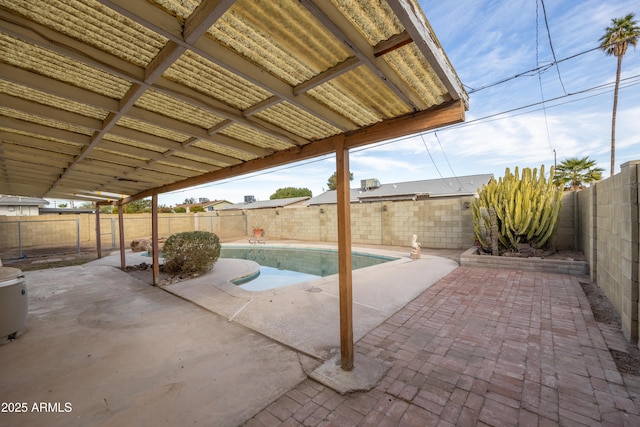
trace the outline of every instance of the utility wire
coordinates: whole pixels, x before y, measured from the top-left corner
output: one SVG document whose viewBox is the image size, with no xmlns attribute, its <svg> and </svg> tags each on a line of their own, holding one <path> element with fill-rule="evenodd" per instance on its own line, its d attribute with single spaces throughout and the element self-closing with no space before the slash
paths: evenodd
<svg viewBox="0 0 640 427">
<path fill-rule="evenodd" d="M 433 132 L 436 139 L 439 145 L 445 159 L 447 163 L 452 174 L 455 178 L 461 188 L 464 188 L 464 186 L 460 181 L 458 177 L 454 171 L 451 165 L 439 138 L 436 130 L 433 131 Z"/>
<path fill-rule="evenodd" d="M 543 99 L 542 107 L 546 131 L 548 144 L 553 153 L 553 147 L 552 147 L 545 102 L 544 104 L 545 95 L 544 94 L 542 80 L 542 76 L 540 71 L 538 71 L 538 80 L 540 91 L 542 101 Z M 536 0 L 536 65 L 539 66 L 539 40 L 538 1 Z M 551 44 L 551 40 L 549 31 L 547 23 L 547 32 L 549 36 L 549 41 L 553 53 L 553 48 Z M 560 78 L 560 82 L 563 88 L 564 93 L 566 94 L 566 90 L 564 90 L 564 85 L 562 85 L 562 81 Z M 540 0 L 541 3 L 544 11 L 544 2 Z M 544 12 L 545 20 L 546 23 L 546 12 Z M 554 62 L 555 60 L 555 52 L 554 54 Z"/>
<path fill-rule="evenodd" d="M 586 93 L 605 88 L 614 84 L 615 83 L 606 83 L 601 85 L 596 86 L 586 89 L 549 99 L 514 108 L 485 116 L 456 125 L 453 125 L 448 128 L 453 128 L 462 127 L 474 123 L 520 110 L 526 109 L 546 103 Z M 621 82 L 633 79 L 639 79 L 640 75 L 637 75 L 621 80 Z M 640 81 L 627 85 L 624 87 L 636 86 L 634 85 L 640 84 Z M 576 102 L 589 97 L 586 97 L 571 102 Z M 564 104 L 557 104 L 550 106 L 555 107 Z M 593 96 L 601 95 L 607 92 L 605 92 Z"/>
<path fill-rule="evenodd" d="M 556 58 L 555 51 L 553 47 L 551 36 L 549 28 L 544 0 L 540 0 L 542 7 L 544 19 L 548 37 L 550 47 L 558 75 L 558 77 L 564 93 L 567 94 L 566 90 L 561 77 L 557 59 Z"/>
<path fill-rule="evenodd" d="M 444 180 L 444 178 L 440 171 L 439 170 L 431 154 L 424 137 L 424 133 L 420 133 L 420 136 L 422 140 L 424 146 L 434 166 L 440 177 L 440 178 Z"/>
<path fill-rule="evenodd" d="M 530 113 L 538 110 L 527 111 L 509 116 L 499 117 L 504 115 L 538 106 L 544 102 L 554 102 L 566 98 L 570 98 L 579 95 L 588 93 L 597 90 L 607 89 L 607 86 L 611 86 L 615 83 L 607 83 L 564 95 L 562 95 L 555 98 L 533 103 L 503 111 L 491 114 L 461 123 L 451 125 L 440 129 L 451 130 L 475 125 L 487 121 L 491 121 L 504 119 Z M 416 135 L 409 135 L 404 137 L 367 146 L 352 151 L 354 152 L 366 150 L 410 139 Z M 590 98 L 603 95 L 611 90 L 556 104 L 546 107 L 553 108 L 570 103 L 577 102 Z M 640 74 L 620 80 L 626 82 L 633 81 L 621 87 L 626 88 L 640 84 Z M 426 133 L 430 133 L 434 131 L 427 131 Z"/>
<path fill-rule="evenodd" d="M 547 100 L 538 102 L 492 114 L 446 127 L 447 131 L 463 127 L 475 125 L 487 121 L 497 120 L 496 118 L 500 116 L 522 110 L 528 109 L 539 105 L 545 102 L 551 102 L 591 92 L 597 90 L 602 90 L 615 83 L 607 83 L 578 91 Z M 333 155 L 325 155 L 325 156 L 300 163 L 289 165 L 276 169 L 271 169 L 251 175 L 245 175 L 220 181 L 180 190 L 173 192 L 164 193 L 159 197 L 176 194 L 201 188 L 206 188 L 233 182 L 254 178 L 260 176 L 278 172 L 326 160 Z M 415 137 L 415 134 L 351 150 L 354 153 L 410 139 Z M 640 84 L 640 74 L 620 80 L 624 88 Z M 572 100 L 562 103 L 555 104 L 546 108 L 551 108 L 573 102 L 576 102 L 596 96 L 605 95 L 607 91 L 582 98 Z M 431 158 L 431 155 L 424 141 L 424 135 L 434 131 L 419 133 Z M 513 117 L 522 114 L 528 114 L 536 110 L 532 110 L 510 116 L 502 117 L 505 118 Z M 582 54 L 587 52 L 583 52 L 574 56 L 574 57 Z"/>
<path fill-rule="evenodd" d="M 601 50 L 600 46 L 598 46 L 582 52 L 569 56 L 558 61 L 553 62 L 548 64 L 538 66 L 535 68 L 516 74 L 512 76 L 501 79 L 492 83 L 489 83 L 472 90 L 468 92 L 470 94 L 513 80 L 520 77 L 527 76 L 532 76 L 540 70 L 544 71 L 558 64 L 596 50 Z"/>
</svg>

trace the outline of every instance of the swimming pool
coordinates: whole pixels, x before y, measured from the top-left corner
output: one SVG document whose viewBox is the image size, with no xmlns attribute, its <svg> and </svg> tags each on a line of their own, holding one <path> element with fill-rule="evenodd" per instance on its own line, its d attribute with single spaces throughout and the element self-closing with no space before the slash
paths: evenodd
<svg viewBox="0 0 640 427">
<path fill-rule="evenodd" d="M 338 254 L 336 250 L 322 249 L 275 247 L 245 247 L 223 246 L 219 257 L 251 260 L 257 262 L 261 266 L 258 274 L 237 280 L 233 283 L 246 290 L 257 291 L 276 288 L 332 275 L 338 274 Z M 352 257 L 352 271 L 394 260 L 398 258 L 353 252 Z"/>
</svg>

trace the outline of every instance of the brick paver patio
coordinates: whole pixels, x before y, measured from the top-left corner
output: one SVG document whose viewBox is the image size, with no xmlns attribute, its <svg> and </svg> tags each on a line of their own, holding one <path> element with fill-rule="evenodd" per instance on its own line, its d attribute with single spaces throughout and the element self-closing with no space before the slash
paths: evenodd
<svg viewBox="0 0 640 427">
<path fill-rule="evenodd" d="M 247 422 L 247 426 L 303 425 L 308 426 L 552 426 L 640 426 L 640 399 L 627 388 L 614 362 L 579 282 L 588 278 L 555 274 L 462 267 L 445 277 L 368 334 L 356 344 L 356 350 L 393 366 L 373 390 L 342 396 L 309 378 L 274 402 Z"/>
</svg>

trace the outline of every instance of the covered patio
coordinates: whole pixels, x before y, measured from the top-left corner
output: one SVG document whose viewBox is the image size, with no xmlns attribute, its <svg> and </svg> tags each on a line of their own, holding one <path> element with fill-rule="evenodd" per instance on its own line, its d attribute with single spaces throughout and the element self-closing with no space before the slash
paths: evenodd
<svg viewBox="0 0 640 427">
<path fill-rule="evenodd" d="M 336 155 L 340 271 L 332 286 L 332 314 L 324 319 L 338 338 L 340 370 L 346 375 L 358 372 L 360 356 L 386 368 L 372 390 L 344 395 L 307 377 L 321 361 L 306 347 L 302 349 L 241 323 L 236 311 L 225 317 L 177 292 L 172 295 L 107 264 L 97 264 L 27 273 L 30 296 L 29 330 L 14 342 L 0 348 L 0 389 L 4 402 L 26 403 L 28 411 L 0 414 L 0 423 L 42 425 L 181 425 L 185 424 L 246 425 L 630 425 L 640 425 L 638 387 L 617 370 L 609 349 L 626 349 L 621 333 L 597 324 L 576 276 L 455 267 L 380 318 L 373 327 L 359 330 L 360 312 L 381 310 L 369 301 L 354 309 L 359 279 L 352 274 L 349 193 L 349 149 L 464 121 L 468 97 L 416 1 L 298 0 L 271 2 L 244 0 L 53 0 L 44 2 L 0 0 L 0 193 L 36 197 L 68 198 L 116 205 L 121 216 L 127 202 L 152 197 L 154 246 L 157 250 L 157 195 L 331 153 Z M 114 265 L 126 267 L 125 232 L 120 220 L 120 255 Z M 396 273 L 376 275 L 375 284 L 397 283 Z M 158 258 L 155 250 L 152 284 L 158 284 Z M 424 259 L 404 266 L 421 269 Z"/>
<path fill-rule="evenodd" d="M 180 1 L 66 0 L 39 2 L 1 0 L 0 5 L 0 75 L 3 123 L 0 129 L 0 192 L 25 196 L 70 198 L 117 205 L 121 216 L 125 203 L 151 196 L 154 222 L 151 233 L 157 250 L 157 195 L 334 152 L 336 156 L 340 266 L 340 316 L 342 368 L 353 369 L 350 215 L 349 210 L 349 149 L 463 121 L 468 97 L 418 4 L 411 0 L 367 1 Z M 125 249 L 125 234 L 120 220 L 120 248 Z M 159 262 L 154 259 L 154 280 L 157 284 Z M 126 267 L 123 251 L 121 267 Z"/>
<path fill-rule="evenodd" d="M 625 352 L 630 349 L 619 327 L 596 321 L 580 283 L 586 276 L 463 267 L 452 266 L 432 277 L 434 260 L 439 265 L 456 254 L 424 251 L 424 258 L 354 273 L 356 375 L 364 357 L 386 367 L 379 381 L 346 394 L 318 380 L 314 373 L 322 363 L 322 350 L 337 350 L 337 317 L 328 315 L 326 299 L 338 300 L 338 280 L 334 278 L 250 298 L 222 289 L 202 291 L 207 281 L 182 282 L 168 289 L 173 295 L 119 270 L 117 255 L 80 266 L 27 272 L 32 303 L 27 332 L 12 343 L 0 347 L 0 393 L 7 402 L 26 402 L 27 412 L 0 413 L 0 424 L 44 426 L 180 425 L 197 424 L 222 426 L 327 425 L 354 426 L 360 425 L 633 426 L 640 424 L 640 378 L 618 370 L 611 351 Z M 272 320 L 295 314 L 290 323 Z M 224 268 L 211 273 L 224 274 Z"/>
</svg>

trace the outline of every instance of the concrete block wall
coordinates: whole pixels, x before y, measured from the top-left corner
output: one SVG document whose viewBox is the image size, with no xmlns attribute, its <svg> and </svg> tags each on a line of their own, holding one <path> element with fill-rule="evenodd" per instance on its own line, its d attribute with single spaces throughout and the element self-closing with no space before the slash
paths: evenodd
<svg viewBox="0 0 640 427">
<path fill-rule="evenodd" d="M 589 276 L 595 277 L 597 265 L 597 256 L 596 249 L 597 231 L 595 218 L 596 214 L 596 206 L 595 201 L 597 185 L 592 187 L 581 191 L 575 192 L 576 196 L 576 222 L 575 226 L 577 239 L 577 243 L 576 248 L 580 249 L 589 261 Z"/>
<path fill-rule="evenodd" d="M 389 215 L 389 210 L 392 203 L 382 204 L 384 203 L 366 203 L 362 204 L 352 204 L 351 215 L 351 226 L 352 242 L 358 244 L 381 244 L 384 240 L 385 231 L 388 231 L 388 227 L 385 227 L 385 215 Z M 386 205 L 387 211 L 384 210 Z"/>
<path fill-rule="evenodd" d="M 352 243 L 359 244 L 402 246 L 409 246 L 413 235 L 416 234 L 420 243 L 425 247 L 436 248 L 467 248 L 473 245 L 473 227 L 469 205 L 474 197 L 442 198 L 417 201 L 406 201 L 351 204 L 351 225 Z M 249 233 L 254 225 L 260 225 L 265 231 L 266 238 L 337 242 L 337 214 L 335 205 L 322 205 L 318 206 L 269 209 L 252 209 L 244 211 L 247 219 Z"/>
<path fill-rule="evenodd" d="M 589 261 L 591 278 L 602 289 L 621 317 L 622 329 L 627 339 L 632 342 L 638 342 L 639 334 L 639 285 L 638 278 L 640 270 L 639 254 L 640 250 L 639 197 L 639 177 L 640 161 L 632 161 L 621 165 L 621 172 L 582 191 L 579 197 L 579 215 L 580 221 L 577 227 L 581 249 Z"/>
<path fill-rule="evenodd" d="M 474 239 L 470 205 L 474 198 L 468 197 L 439 198 L 411 201 L 364 203 L 351 204 L 351 220 L 352 242 L 356 244 L 399 246 L 409 246 L 414 233 L 423 247 L 436 248 L 463 249 L 471 247 Z M 321 205 L 323 206 L 253 209 L 242 211 L 219 211 L 208 213 L 158 214 L 159 237 L 167 237 L 172 234 L 186 231 L 201 230 L 214 232 L 222 239 L 229 240 L 251 236 L 253 227 L 263 227 L 267 239 L 289 239 L 309 241 L 337 242 L 337 205 Z M 151 214 L 124 214 L 125 245 L 134 239 L 151 236 Z M 117 214 L 100 214 L 102 248 L 117 246 L 119 241 Z M 81 219 L 80 236 L 83 243 L 95 244 L 95 215 L 79 215 L 73 217 Z M 3 239 L 0 245 L 4 242 L 17 245 L 17 234 L 0 219 L 0 235 L 11 235 L 16 242 L 11 243 L 9 238 Z M 44 235 L 56 242 L 56 236 L 64 236 L 60 230 L 38 232 L 41 242 Z M 572 210 L 570 215 L 565 215 L 568 222 L 573 214 Z M 573 237 L 562 240 L 574 241 Z M 58 219 L 65 217 L 53 216 Z"/>
<path fill-rule="evenodd" d="M 76 215 L 69 217 L 62 217 L 58 215 L 42 215 L 22 217 L 4 217 L 0 222 L 0 250 L 17 247 L 20 245 L 24 248 L 36 247 L 69 246 L 91 242 L 91 237 L 89 233 L 94 223 L 88 215 Z M 95 227 L 92 234 L 95 235 Z"/>
<path fill-rule="evenodd" d="M 555 232 L 551 239 L 551 246 L 558 250 L 566 250 L 575 249 L 577 246 L 577 240 L 578 238 L 574 226 L 577 220 L 576 216 L 578 215 L 576 200 L 578 192 L 564 192 L 562 199 L 562 205 L 558 220 L 558 224 Z"/>
</svg>

